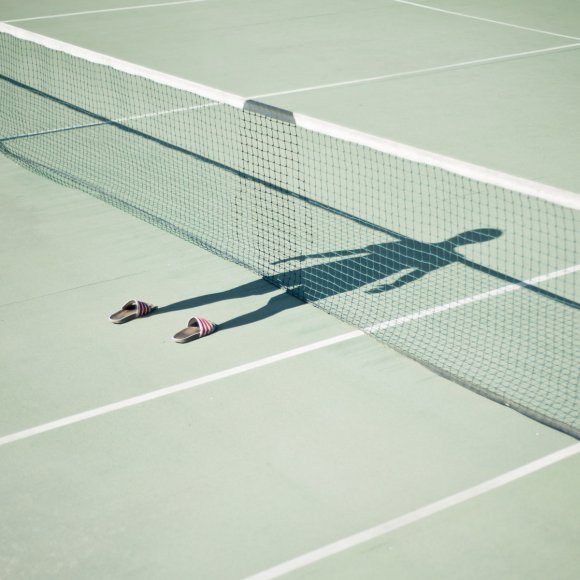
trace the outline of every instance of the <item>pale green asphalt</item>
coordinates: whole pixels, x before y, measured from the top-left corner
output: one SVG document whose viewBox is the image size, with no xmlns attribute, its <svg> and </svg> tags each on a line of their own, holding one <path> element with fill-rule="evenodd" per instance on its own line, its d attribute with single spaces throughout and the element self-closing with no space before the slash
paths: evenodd
<svg viewBox="0 0 580 580">
<path fill-rule="evenodd" d="M 359 338 L 177 394 L 0 447 L 0 579 L 160 578 L 216 580 L 243 578 L 417 509 L 573 444 L 574 440 L 463 389 L 368 338 Z M 61 188 L 0 158 L 0 266 L 3 274 L 0 289 L 0 437 L 67 416 L 254 361 L 352 330 L 321 312 L 279 294 L 280 313 L 187 345 L 175 345 L 169 337 L 194 313 L 185 308 L 118 327 L 107 322 L 107 314 L 133 296 L 154 301 L 161 306 L 232 288 L 253 279 L 252 275 L 79 192 Z M 537 49 L 575 42 L 386 2 L 288 2 L 211 0 L 199 4 L 23 22 L 22 27 L 248 96 Z M 577 52 L 565 52 L 384 82 L 271 97 L 273 103 L 578 191 L 574 137 L 579 125 Z M 580 560 L 577 548 L 580 463 L 578 456 L 495 491 L 296 572 L 287 577 L 322 579 L 577 578 Z M 573 2 L 512 2 L 508 8 L 500 1 L 472 6 L 472 14 L 577 36 L 580 32 Z M 120 6 L 121 2 L 9 2 L 1 4 L 0 20 Z M 214 303 L 198 313 L 220 324 L 268 304 L 271 294 Z M 464 2 L 437 2 L 439 8 L 466 11 Z"/>
</svg>

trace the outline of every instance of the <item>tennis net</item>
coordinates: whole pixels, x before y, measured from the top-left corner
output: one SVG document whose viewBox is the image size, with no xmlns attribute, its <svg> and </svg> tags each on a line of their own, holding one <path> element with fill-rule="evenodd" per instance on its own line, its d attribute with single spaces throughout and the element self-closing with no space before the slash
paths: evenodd
<svg viewBox="0 0 580 580">
<path fill-rule="evenodd" d="M 359 328 L 458 383 L 576 437 L 580 437 L 580 414 L 578 372 L 579 349 L 575 335 L 579 314 L 577 283 L 580 272 L 578 241 L 580 202 L 576 194 L 512 177 L 186 81 L 0 23 L 0 152 L 23 166 L 64 185 L 75 187 L 251 270 L 294 295 Z"/>
</svg>

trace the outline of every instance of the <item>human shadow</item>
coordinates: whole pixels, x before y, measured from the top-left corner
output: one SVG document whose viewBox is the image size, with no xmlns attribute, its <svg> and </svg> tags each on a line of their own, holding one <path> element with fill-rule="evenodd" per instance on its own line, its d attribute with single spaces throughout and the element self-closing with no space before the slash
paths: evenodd
<svg viewBox="0 0 580 580">
<path fill-rule="evenodd" d="M 190 298 L 159 308 L 158 314 L 181 310 L 192 309 L 227 300 L 266 295 L 281 287 L 301 301 L 294 300 L 286 294 L 278 294 L 258 309 L 220 324 L 220 329 L 230 329 L 261 320 L 293 307 L 300 306 L 302 302 L 315 302 L 344 293 L 359 290 L 370 296 L 385 293 L 417 281 L 430 273 L 455 263 L 473 266 L 457 249 L 469 245 L 489 242 L 501 236 L 501 230 L 489 228 L 466 231 L 442 242 L 429 243 L 403 237 L 395 241 L 369 245 L 365 247 L 296 256 L 275 262 L 271 266 L 278 266 L 296 261 L 300 264 L 307 261 L 320 260 L 324 262 L 287 269 L 283 268 L 261 280 L 256 280 L 228 290 Z M 580 304 L 488 268 L 474 264 L 475 268 L 500 279 L 514 284 L 571 307 L 578 308 Z"/>
<path fill-rule="evenodd" d="M 297 256 L 291 259 L 301 261 L 318 258 L 330 258 L 329 262 L 290 270 L 266 276 L 267 280 L 284 287 L 292 294 L 304 300 L 313 302 L 382 281 L 380 285 L 366 290 L 370 294 L 378 294 L 395 289 L 415 281 L 432 271 L 452 263 L 458 263 L 572 308 L 580 308 L 579 303 L 540 288 L 531 281 L 523 281 L 468 259 L 454 251 L 458 246 L 487 241 L 502 234 L 499 230 L 483 229 L 466 232 L 443 242 L 430 244 L 411 239 L 380 225 L 290 190 L 259 175 L 247 173 L 241 169 L 224 163 L 142 131 L 120 119 L 113 119 L 70 102 L 15 79 L 0 74 L 0 78 L 17 88 L 91 119 L 88 123 L 58 129 L 54 132 L 74 131 L 99 125 L 114 127 L 123 133 L 146 141 L 227 173 L 251 185 L 258 185 L 276 193 L 301 202 L 375 231 L 384 233 L 398 241 L 351 250 L 341 250 L 307 256 Z M 49 161 L 36 159 L 10 144 L 32 135 L 15 135 L 1 139 L 0 152 L 32 171 L 89 192 L 110 203 L 195 243 L 201 241 L 189 231 L 167 221 L 163 214 L 152 213 L 123 195 L 123 191 L 109 191 L 104 183 L 92 182 L 83 174 L 74 173 L 60 165 L 53 167 Z M 250 284 L 245 287 L 180 302 L 161 308 L 159 312 L 192 307 L 238 296 L 247 292 L 261 294 L 268 291 L 263 283 Z M 260 308 L 251 320 L 256 320 L 258 316 L 268 316 L 282 309 L 282 301 L 274 297 L 264 310 Z M 400 275 L 395 281 L 384 281 L 395 273 Z"/>
<path fill-rule="evenodd" d="M 328 258 L 329 261 L 282 272 L 271 277 L 273 282 L 289 289 L 292 293 L 305 301 L 312 302 L 381 282 L 380 286 L 372 286 L 365 291 L 369 294 L 378 294 L 390 291 L 416 281 L 429 273 L 459 261 L 463 257 L 455 251 L 461 246 L 485 242 L 498 238 L 502 232 L 497 229 L 478 229 L 465 232 L 442 242 L 428 243 L 408 238 L 403 238 L 397 241 L 370 245 L 362 248 L 343 250 L 299 256 L 276 262 L 278 264 L 297 260 L 301 261 Z"/>
<path fill-rule="evenodd" d="M 155 315 L 177 311 L 194 309 L 223 301 L 265 295 L 277 291 L 277 287 L 262 279 L 258 279 L 228 290 L 203 295 L 183 300 L 158 308 Z M 245 313 L 228 321 L 219 323 L 220 330 L 230 329 L 254 323 L 295 307 L 303 306 L 303 302 L 297 300 L 284 293 L 275 295 L 265 304 L 254 311 Z"/>
</svg>

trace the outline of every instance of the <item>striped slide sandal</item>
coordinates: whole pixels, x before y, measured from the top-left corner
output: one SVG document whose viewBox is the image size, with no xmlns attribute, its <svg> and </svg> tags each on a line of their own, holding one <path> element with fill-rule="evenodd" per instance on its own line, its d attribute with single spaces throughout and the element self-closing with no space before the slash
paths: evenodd
<svg viewBox="0 0 580 580">
<path fill-rule="evenodd" d="M 201 338 L 210 334 L 217 330 L 217 325 L 212 322 L 202 318 L 193 316 L 188 322 L 188 326 L 177 333 L 173 336 L 173 340 L 178 343 L 186 343 Z"/>
<path fill-rule="evenodd" d="M 122 309 L 110 315 L 109 320 L 116 324 L 122 324 L 134 319 L 144 317 L 157 309 L 157 306 L 136 300 L 130 300 L 122 308 Z"/>
</svg>

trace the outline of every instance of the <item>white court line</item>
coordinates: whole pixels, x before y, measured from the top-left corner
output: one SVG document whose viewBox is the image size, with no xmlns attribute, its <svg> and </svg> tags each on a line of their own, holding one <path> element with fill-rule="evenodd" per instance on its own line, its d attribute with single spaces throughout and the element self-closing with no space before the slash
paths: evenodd
<svg viewBox="0 0 580 580">
<path fill-rule="evenodd" d="M 458 68 L 478 64 L 482 64 L 514 58 L 578 47 L 580 47 L 580 42 L 571 44 L 530 51 L 455 63 L 433 67 L 377 76 L 306 87 L 275 92 L 256 95 L 246 98 L 250 100 L 272 97 L 351 85 L 403 77 Z M 106 125 L 105 121 L 95 123 L 52 129 L 35 133 L 11 136 L 0 140 L 7 141 L 25 137 L 29 137 L 55 133 L 75 129 L 89 128 L 95 126 Z M 120 122 L 164 115 L 173 113 L 219 105 L 219 102 L 198 105 L 188 108 L 181 108 L 173 110 L 163 111 L 123 118 L 112 120 L 116 122 Z M 204 0 L 192 0 L 196 1 L 206 1 Z"/>
<path fill-rule="evenodd" d="M 475 65 L 495 62 L 545 53 L 579 47 L 580 43 L 574 43 L 563 45 L 547 48 L 508 54 L 499 56 L 460 62 L 444 65 L 396 73 L 337 82 L 282 91 L 258 95 L 248 98 L 255 99 L 278 96 L 324 89 L 358 84 L 416 75 L 433 72 L 448 70 Z"/>
<path fill-rule="evenodd" d="M 580 42 L 571 44 L 505 55 L 455 63 L 433 67 L 358 79 L 288 90 L 251 96 L 247 100 L 259 99 L 324 89 L 377 81 L 451 69 L 520 57 L 571 48 L 580 46 Z M 209 103 L 188 108 L 157 112 L 113 120 L 119 122 L 163 115 L 186 110 L 218 105 L 219 103 Z M 12 140 L 18 138 L 54 133 L 74 129 L 85 128 L 107 124 L 100 122 L 89 124 L 53 129 L 28 135 L 20 135 L 9 137 L 3 140 Z"/>
<path fill-rule="evenodd" d="M 73 415 L 9 435 L 0 438 L 0 447 L 14 442 L 90 419 L 171 395 L 240 374 L 332 345 L 364 335 L 363 331 L 353 331 L 301 347 L 226 370 L 218 372 L 196 379 L 165 388 Z"/>
<path fill-rule="evenodd" d="M 499 288 L 466 298 L 447 304 L 434 307 L 396 319 L 391 321 L 387 321 L 373 325 L 364 330 L 370 333 L 382 330 L 443 312 L 463 306 L 496 297 L 547 281 L 556 278 L 578 272 L 580 272 L 580 264 L 547 274 L 538 276 L 520 283 L 516 283 L 500 287 Z"/>
<path fill-rule="evenodd" d="M 167 115 L 221 105 L 217 102 L 200 105 L 195 105 L 188 107 L 183 107 L 170 110 L 159 111 L 126 117 L 118 118 L 105 121 L 100 121 L 92 123 L 73 125 L 40 131 L 32 133 L 12 135 L 0 138 L 0 143 L 25 138 L 48 135 L 74 130 L 113 125 L 117 123 L 122 123 L 135 120 L 140 120 L 148 118 L 154 118 Z M 85 115 L 87 113 L 79 113 Z"/>
<path fill-rule="evenodd" d="M 203 2 L 208 0 L 182 0 L 180 1 L 133 6 L 104 9 L 60 14 L 25 18 L 15 19 L 3 21 L 7 23 L 25 22 L 29 21 L 51 19 L 85 15 L 133 10 L 171 6 Z"/>
<path fill-rule="evenodd" d="M 519 284 L 512 284 L 454 302 L 436 307 L 371 326 L 364 330 L 358 330 L 333 337 L 229 369 L 131 398 L 83 412 L 4 436 L 0 438 L 0 447 L 21 440 L 120 410 L 138 405 L 250 371 L 365 335 L 365 332 L 373 332 L 385 328 L 400 325 L 422 318 L 467 305 L 479 301 L 496 297 L 503 294 L 531 286 L 536 282 L 552 279 L 580 271 L 580 264 L 530 279 Z"/>
<path fill-rule="evenodd" d="M 391 0 L 394 2 L 408 5 L 430 10 L 442 13 L 461 17 L 481 21 L 504 26 L 548 35 L 562 38 L 566 38 L 574 40 L 580 40 L 580 37 L 571 36 L 535 28 L 527 27 L 506 22 L 480 17 L 427 5 L 417 3 L 406 0 Z"/>
<path fill-rule="evenodd" d="M 377 538 L 427 518 L 443 511 L 490 492 L 580 453 L 580 442 L 544 457 L 465 490 L 430 504 L 374 527 L 340 540 L 254 575 L 245 578 L 245 580 L 271 580 L 303 568 Z"/>
</svg>

